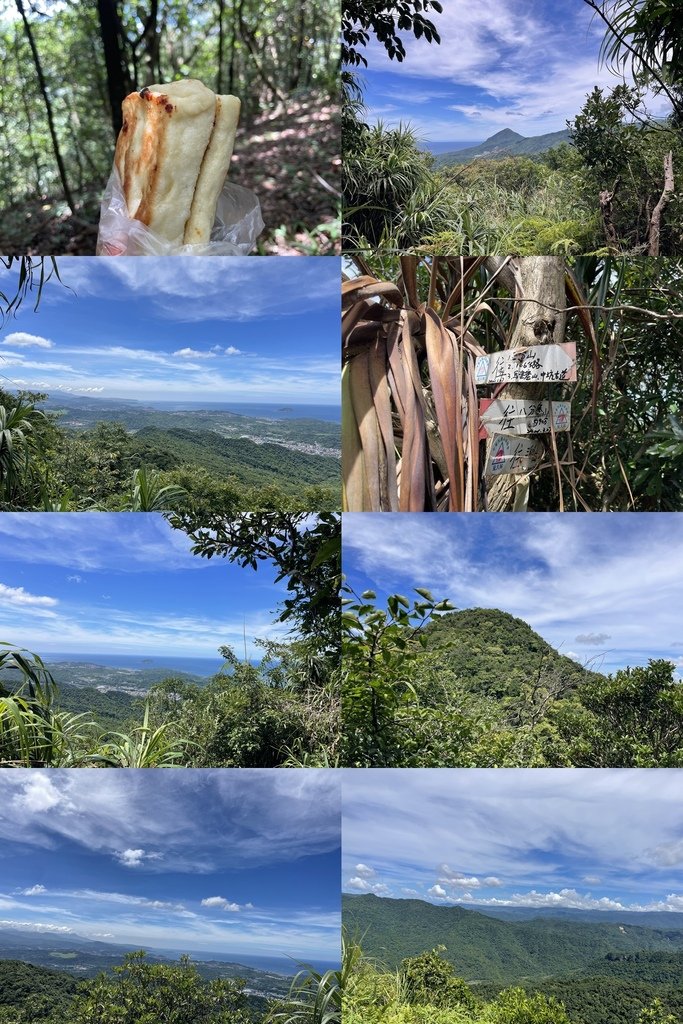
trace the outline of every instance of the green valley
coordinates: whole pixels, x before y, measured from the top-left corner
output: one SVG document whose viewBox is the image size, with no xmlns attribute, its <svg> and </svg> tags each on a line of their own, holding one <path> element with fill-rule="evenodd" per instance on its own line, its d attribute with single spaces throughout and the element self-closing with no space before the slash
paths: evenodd
<svg viewBox="0 0 683 1024">
<path fill-rule="evenodd" d="M 80 510 L 84 509 L 226 511 L 264 507 L 314 510 L 335 509 L 339 503 L 340 455 L 340 425 L 332 420 L 288 417 L 287 408 L 278 414 L 244 415 L 221 409 L 181 408 L 166 410 L 130 400 L 83 399 L 30 392 L 11 393 L 0 389 L 0 398 L 4 427 L 13 444 L 0 460 L 0 507 L 6 510 Z"/>
<path fill-rule="evenodd" d="M 581 921 L 569 920 L 561 910 L 534 917 L 534 907 L 520 908 L 528 917 L 524 921 L 494 920 L 487 909 L 437 906 L 415 899 L 391 899 L 369 895 L 343 895 L 343 917 L 349 943 L 357 949 L 354 975 L 347 989 L 345 1022 L 376 1024 L 422 1024 L 427 1020 L 445 1024 L 643 1024 L 647 1021 L 677 1024 L 683 1012 L 683 915 L 674 913 L 644 914 L 647 919 L 660 918 L 657 927 L 629 923 L 640 915 L 631 912 L 604 922 L 602 911 L 583 912 Z"/>
</svg>

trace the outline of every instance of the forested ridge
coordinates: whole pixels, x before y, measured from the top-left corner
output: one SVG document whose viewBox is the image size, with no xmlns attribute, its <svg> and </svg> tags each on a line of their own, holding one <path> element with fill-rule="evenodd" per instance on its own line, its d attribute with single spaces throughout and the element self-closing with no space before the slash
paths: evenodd
<svg viewBox="0 0 683 1024">
<path fill-rule="evenodd" d="M 383 606 L 371 590 L 358 595 L 346 587 L 343 617 L 343 671 L 342 688 L 345 764 L 370 767 L 676 767 L 683 763 L 683 693 L 672 661 L 657 660 L 608 675 L 586 666 L 559 654 L 520 619 L 494 609 L 474 609 L 456 612 L 448 600 L 438 601 L 425 588 L 417 588 L 412 604 L 405 595 L 391 595 Z"/>
<path fill-rule="evenodd" d="M 327 0 L 288 0 L 264 6 L 249 0 L 217 0 L 213 3 L 155 0 L 141 5 L 115 0 L 89 0 L 76 4 L 49 2 L 36 5 L 20 0 L 6 1 L 0 11 L 0 53 L 5 71 L 0 99 L 2 146 L 0 252 L 94 254 L 100 199 L 112 166 L 114 146 L 121 123 L 121 103 L 126 94 L 148 85 L 195 77 L 217 92 L 239 96 L 243 109 L 229 178 L 258 194 L 267 228 L 258 244 L 260 253 L 321 254 L 335 251 L 339 237 L 338 5 Z"/>
<path fill-rule="evenodd" d="M 659 928 L 599 921 L 569 921 L 550 916 L 521 921 L 502 921 L 467 907 L 438 906 L 418 899 L 392 899 L 371 894 L 356 895 L 344 894 L 343 899 L 344 926 L 351 934 L 363 936 L 364 952 L 394 969 L 406 958 L 438 945 L 445 946 L 444 956 L 465 980 L 507 983 L 577 972 L 592 976 L 598 964 L 605 960 L 605 975 L 619 976 L 611 967 L 622 964 L 622 975 L 637 977 L 637 969 L 630 974 L 628 968 L 637 964 L 640 956 L 660 953 L 679 962 L 683 952 L 683 929 L 669 927 L 667 913 L 662 913 Z"/>
</svg>

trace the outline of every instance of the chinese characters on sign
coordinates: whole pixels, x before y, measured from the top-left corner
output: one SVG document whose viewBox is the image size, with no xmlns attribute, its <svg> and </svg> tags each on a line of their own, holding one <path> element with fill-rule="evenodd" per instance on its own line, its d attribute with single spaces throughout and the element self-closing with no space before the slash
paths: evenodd
<svg viewBox="0 0 683 1024">
<path fill-rule="evenodd" d="M 506 434 L 495 434 L 492 441 L 485 471 L 487 475 L 493 476 L 503 474 L 523 474 L 534 470 L 541 463 L 544 453 L 544 447 L 542 443 L 532 438 L 522 438 Z"/>
<path fill-rule="evenodd" d="M 513 399 L 499 399 L 495 400 L 481 400 L 480 405 L 480 421 L 486 435 L 491 436 L 495 433 L 521 435 L 551 432 L 551 416 L 552 428 L 555 432 L 569 431 L 571 423 L 571 407 L 569 401 L 550 402 L 546 401 L 528 401 Z"/>
<path fill-rule="evenodd" d="M 523 348 L 506 350 L 477 358 L 475 369 L 476 384 L 485 384 L 576 381 L 576 347 L 574 342 L 561 344 L 540 345 Z"/>
</svg>

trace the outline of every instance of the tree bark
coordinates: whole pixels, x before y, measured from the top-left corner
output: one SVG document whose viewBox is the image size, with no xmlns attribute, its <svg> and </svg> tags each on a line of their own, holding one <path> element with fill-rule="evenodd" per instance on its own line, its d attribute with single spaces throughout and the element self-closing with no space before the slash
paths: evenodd
<svg viewBox="0 0 683 1024">
<path fill-rule="evenodd" d="M 660 238 L 662 214 L 666 206 L 673 197 L 674 187 L 673 154 L 670 150 L 664 158 L 664 187 L 661 195 L 651 215 L 648 232 L 648 257 L 658 257 L 660 253 Z"/>
<path fill-rule="evenodd" d="M 123 32 L 115 0 L 97 0 L 98 10 L 107 76 L 107 86 L 113 130 L 116 138 L 122 126 L 122 102 L 126 95 L 133 91 L 133 87 L 122 47 Z"/>
<path fill-rule="evenodd" d="M 611 247 L 618 248 L 618 238 L 613 219 L 613 211 L 612 204 L 621 180 L 617 178 L 611 191 L 606 189 L 599 193 L 599 202 L 602 215 L 603 227 L 607 243 Z"/>
<path fill-rule="evenodd" d="M 224 44 L 224 0 L 219 0 L 218 5 L 218 26 L 219 30 L 218 39 L 218 53 L 217 60 L 218 66 L 216 80 L 216 93 L 220 95 L 223 94 L 222 84 L 223 78 Z"/>
<path fill-rule="evenodd" d="M 64 196 L 72 214 L 75 214 L 75 203 L 69 185 L 66 170 L 60 149 L 55 127 L 52 106 L 35 41 L 25 10 L 23 0 L 15 0 L 17 9 L 20 15 L 31 51 L 40 89 L 45 106 L 51 140 Z"/>
<path fill-rule="evenodd" d="M 565 266 L 562 258 L 554 256 L 532 256 L 517 259 L 515 269 L 519 284 L 517 297 L 523 301 L 516 303 L 516 313 L 509 348 L 513 349 L 542 344 L 558 344 L 564 341 L 566 321 L 565 278 Z M 521 507 L 515 500 L 518 490 L 524 491 L 528 483 L 527 477 L 508 475 L 497 475 L 486 477 L 487 501 L 488 511 L 503 511 Z M 541 400 L 547 397 L 548 385 L 544 383 L 528 384 L 506 384 L 498 397 L 505 399 Z M 490 439 L 487 443 L 487 458 L 491 448 Z"/>
</svg>

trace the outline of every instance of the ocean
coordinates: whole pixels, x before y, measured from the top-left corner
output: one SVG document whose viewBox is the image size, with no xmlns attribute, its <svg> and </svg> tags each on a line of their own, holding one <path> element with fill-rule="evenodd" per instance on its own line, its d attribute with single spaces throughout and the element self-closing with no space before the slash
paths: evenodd
<svg viewBox="0 0 683 1024">
<path fill-rule="evenodd" d="M 322 973 L 328 970 L 339 970 L 339 962 L 323 961 L 313 958 L 302 957 L 298 959 L 293 959 L 286 955 L 274 956 L 262 956 L 252 955 L 242 952 L 223 952 L 192 950 L 190 954 L 192 959 L 206 961 L 213 960 L 241 964 L 245 966 L 264 971 L 268 971 L 284 975 L 296 975 L 301 968 L 303 962 L 309 964 Z M 165 950 L 165 955 L 176 951 Z"/>
<path fill-rule="evenodd" d="M 292 404 L 284 402 L 276 403 L 247 403 L 231 402 L 153 401 L 146 400 L 145 404 L 159 410 L 180 411 L 198 409 L 218 411 L 223 410 L 233 412 L 241 415 L 285 420 L 306 418 L 334 422 L 341 422 L 341 407 L 332 405 Z"/>
<path fill-rule="evenodd" d="M 166 669 L 170 672 L 179 671 L 190 673 L 202 677 L 210 677 L 220 670 L 224 662 L 222 658 L 201 658 L 185 657 L 180 655 L 164 656 L 110 654 L 73 652 L 54 652 L 41 654 L 45 663 L 63 662 L 88 663 L 112 668 L 131 669 Z"/>
</svg>

